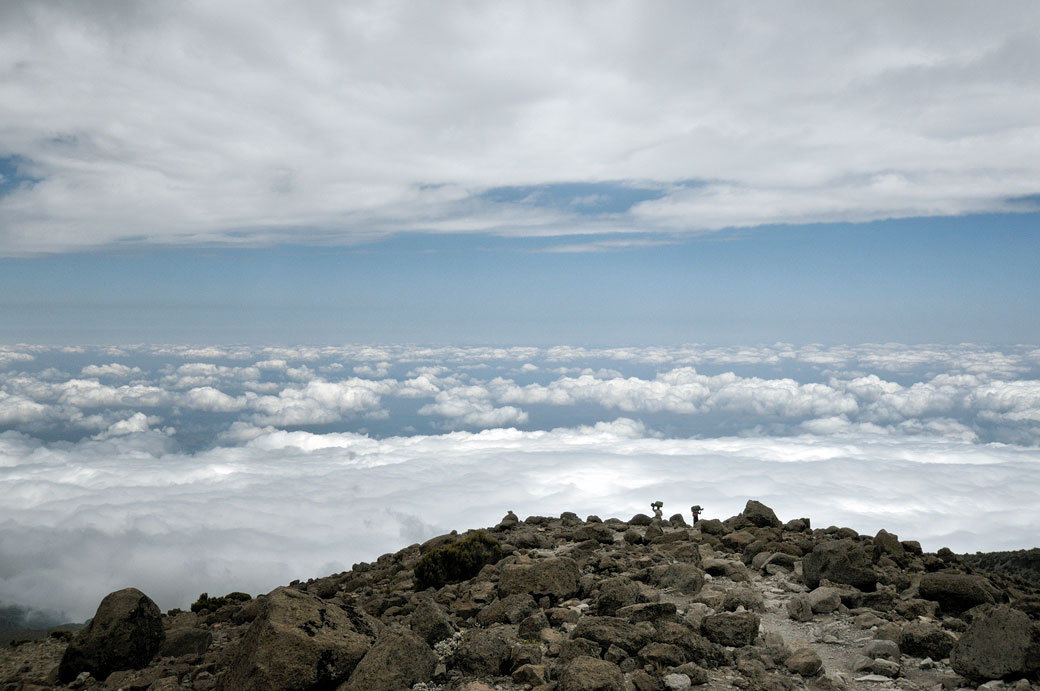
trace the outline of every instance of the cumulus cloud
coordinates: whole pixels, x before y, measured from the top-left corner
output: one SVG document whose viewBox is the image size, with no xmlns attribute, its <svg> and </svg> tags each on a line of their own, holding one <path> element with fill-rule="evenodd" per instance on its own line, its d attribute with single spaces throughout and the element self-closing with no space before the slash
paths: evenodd
<svg viewBox="0 0 1040 691">
<path fill-rule="evenodd" d="M 131 367 L 118 363 L 111 363 L 103 365 L 89 365 L 82 368 L 81 373 L 84 377 L 93 378 L 109 377 L 114 378 L 123 378 L 123 379 L 143 374 L 141 368 L 137 367 Z"/>
<path fill-rule="evenodd" d="M 0 200 L 0 252 L 9 255 L 73 250 L 111 244 L 269 244 L 287 241 L 352 243 L 400 232 L 489 232 L 518 235 L 619 234 L 691 232 L 754 224 L 885 218 L 1031 208 L 1019 198 L 1037 193 L 1037 77 L 1038 46 L 1026 29 L 1040 20 L 1035 2 L 1003 3 L 999 12 L 971 4 L 935 6 L 888 4 L 877 10 L 842 4 L 805 6 L 784 4 L 665 5 L 650 13 L 639 3 L 622 0 L 595 5 L 401 7 L 376 3 L 255 8 L 241 3 L 162 4 L 119 13 L 95 4 L 7 2 L 0 16 L 4 151 L 16 177 Z M 583 191 L 553 204 L 535 192 L 568 181 L 646 190 L 648 199 L 616 209 Z M 608 240 L 564 247 L 596 250 L 619 244 Z M 531 189 L 531 194 L 495 195 L 501 189 Z"/>
</svg>

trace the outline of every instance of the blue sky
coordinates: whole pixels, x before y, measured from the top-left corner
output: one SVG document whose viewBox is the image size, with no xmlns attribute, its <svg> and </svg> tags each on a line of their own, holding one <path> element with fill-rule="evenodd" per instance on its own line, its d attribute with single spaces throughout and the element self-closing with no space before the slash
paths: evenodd
<svg viewBox="0 0 1040 691">
<path fill-rule="evenodd" d="M 830 224 L 742 229 L 689 238 L 659 238 L 660 244 L 596 251 L 552 252 L 574 239 L 409 235 L 349 248 L 278 246 L 264 248 L 144 249 L 0 259 L 0 339 L 9 342 L 76 343 L 175 342 L 258 342 L 262 343 L 393 342 L 540 344 L 824 342 L 925 342 L 1036 343 L 1040 332 L 1040 276 L 1040 215 L 1030 213 L 894 220 L 859 224 Z"/>
<path fill-rule="evenodd" d="M 972 3 L 882 3 L 876 7 L 782 3 L 727 5 L 664 3 L 650 17 L 637 2 L 419 6 L 316 3 L 306 13 L 278 7 L 187 2 L 119 11 L 117 5 L 10 1 L 0 15 L 0 340 L 56 343 L 134 341 L 586 343 L 941 341 L 1037 342 L 1040 198 L 1040 43 L 1032 29 L 1040 19 L 1035 2 L 1003 2 L 998 12 Z"/>
</svg>

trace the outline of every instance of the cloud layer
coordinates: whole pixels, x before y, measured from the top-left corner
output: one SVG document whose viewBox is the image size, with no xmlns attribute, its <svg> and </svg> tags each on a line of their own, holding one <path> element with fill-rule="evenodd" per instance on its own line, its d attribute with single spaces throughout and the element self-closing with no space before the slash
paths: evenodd
<svg viewBox="0 0 1040 691">
<path fill-rule="evenodd" d="M 140 586 L 164 607 L 185 606 L 201 592 L 264 591 L 289 580 L 329 574 L 442 532 L 495 523 L 508 508 L 524 515 L 573 511 L 626 518 L 660 498 L 674 512 L 700 502 L 711 516 L 727 518 L 753 497 L 772 505 L 782 517 L 811 516 L 817 523 L 847 525 L 871 534 L 882 527 L 934 549 L 982 550 L 1034 547 L 1040 498 L 1040 350 L 884 345 L 825 347 L 778 344 L 751 348 L 426 348 L 410 346 L 302 348 L 186 347 L 55 348 L 30 346 L 0 348 L 0 564 L 0 603 L 79 620 L 90 615 L 103 594 L 126 585 Z"/>
<path fill-rule="evenodd" d="M 667 3 L 650 12 L 639 2 L 405 7 L 376 3 L 285 5 L 182 3 L 144 7 L 47 2 L 7 2 L 0 12 L 0 141 L 0 254 L 72 251 L 102 245 L 183 244 L 356 243 L 398 232 L 488 232 L 512 235 L 683 233 L 766 223 L 801 223 L 1031 209 L 1038 190 L 1037 73 L 1040 45 L 1029 30 L 1040 18 L 1035 2 L 1003 3 L 999 12 L 970 3 L 885 3 L 876 8 L 772 2 L 713 6 Z M 568 245 L 578 250 L 604 247 L 600 241 Z"/>
</svg>

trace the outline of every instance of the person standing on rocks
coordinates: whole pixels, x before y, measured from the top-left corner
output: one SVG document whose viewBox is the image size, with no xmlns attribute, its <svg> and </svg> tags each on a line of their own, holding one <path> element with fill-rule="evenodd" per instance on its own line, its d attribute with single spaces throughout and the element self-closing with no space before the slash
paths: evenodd
<svg viewBox="0 0 1040 691">
<path fill-rule="evenodd" d="M 654 513 L 655 519 L 660 520 L 663 518 L 663 511 L 662 513 L 663 502 L 659 501 L 655 501 L 650 505 Z"/>
<path fill-rule="evenodd" d="M 691 506 L 691 510 L 693 523 L 696 526 L 699 520 L 699 516 L 702 510 L 703 510 L 701 506 L 696 504 Z"/>
</svg>

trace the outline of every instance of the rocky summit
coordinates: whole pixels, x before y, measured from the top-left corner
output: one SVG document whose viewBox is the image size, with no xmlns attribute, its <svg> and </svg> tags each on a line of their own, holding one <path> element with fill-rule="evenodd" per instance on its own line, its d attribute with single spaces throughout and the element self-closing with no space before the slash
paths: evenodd
<svg viewBox="0 0 1040 691">
<path fill-rule="evenodd" d="M 626 520 L 575 516 L 519 518 L 510 511 L 496 527 L 436 537 L 334 575 L 291 584 L 255 598 L 239 593 L 198 599 L 190 611 L 161 612 L 143 592 L 130 588 L 106 596 L 86 629 L 7 647 L 0 658 L 0 691 L 60 688 L 139 691 L 210 690 L 241 691 L 501 691 L 527 689 L 566 691 L 662 691 L 694 688 L 787 691 L 798 689 L 1037 690 L 1040 667 L 1040 591 L 1031 580 L 981 570 L 948 550 L 924 554 L 919 544 L 882 530 L 873 536 L 838 527 L 814 530 L 806 517 L 782 522 L 769 507 L 751 500 L 743 512 L 724 521 L 709 518 L 690 525 L 679 513 L 665 520 L 656 501 L 653 518 L 641 513 Z"/>
</svg>

